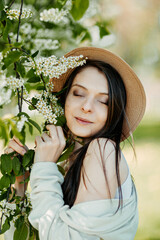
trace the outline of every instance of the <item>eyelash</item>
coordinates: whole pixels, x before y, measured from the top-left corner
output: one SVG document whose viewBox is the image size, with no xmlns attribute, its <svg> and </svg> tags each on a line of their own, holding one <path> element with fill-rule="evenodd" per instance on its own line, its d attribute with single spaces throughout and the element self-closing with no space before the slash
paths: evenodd
<svg viewBox="0 0 160 240">
<path fill-rule="evenodd" d="M 73 95 L 76 96 L 83 97 L 83 96 L 78 94 L 74 92 L 73 91 Z M 99 101 L 101 103 L 108 106 L 108 99 L 106 103 Z"/>
</svg>

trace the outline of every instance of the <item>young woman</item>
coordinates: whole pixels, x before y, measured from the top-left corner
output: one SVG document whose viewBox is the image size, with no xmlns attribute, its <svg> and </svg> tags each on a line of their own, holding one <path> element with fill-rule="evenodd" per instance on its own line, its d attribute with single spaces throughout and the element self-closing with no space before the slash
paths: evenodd
<svg viewBox="0 0 160 240">
<path fill-rule="evenodd" d="M 56 163 L 65 146 L 65 136 L 61 127 L 52 125 L 47 126 L 48 132 L 36 137 L 35 142 L 36 146 L 34 164 L 31 173 L 31 177 L 30 181 L 32 190 L 31 195 L 31 200 L 33 209 L 29 217 L 29 221 L 39 232 L 39 236 L 41 240 L 85 240 L 98 240 L 102 239 L 107 240 L 133 240 L 136 233 L 138 225 L 138 214 L 136 189 L 131 177 L 128 165 L 120 148 L 120 143 L 132 134 L 142 118 L 145 110 L 145 95 L 144 90 L 138 78 L 130 67 L 120 58 L 114 54 L 106 50 L 92 47 L 76 48 L 65 56 L 71 56 L 82 55 L 88 58 L 87 63 L 83 66 L 68 70 L 60 79 L 52 79 L 55 86 L 53 91 L 60 91 L 63 87 L 67 87 L 66 93 L 60 97 L 65 109 L 66 122 L 69 132 L 74 138 L 78 138 L 83 140 L 83 144 L 76 142 L 74 151 L 68 159 L 68 170 L 64 178 L 59 172 Z M 21 144 L 18 139 L 14 137 L 10 142 L 6 152 L 10 152 L 14 150 L 23 155 L 27 151 L 26 147 Z M 21 180 L 17 179 L 15 186 L 19 195 L 23 194 L 19 183 Z"/>
</svg>

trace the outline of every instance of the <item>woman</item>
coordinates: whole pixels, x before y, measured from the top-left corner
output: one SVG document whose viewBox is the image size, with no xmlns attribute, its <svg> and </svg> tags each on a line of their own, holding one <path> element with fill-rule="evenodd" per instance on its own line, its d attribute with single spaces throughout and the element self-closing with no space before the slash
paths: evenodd
<svg viewBox="0 0 160 240">
<path fill-rule="evenodd" d="M 60 97 L 64 105 L 66 121 L 70 134 L 74 137 L 78 137 L 84 141 L 82 146 L 77 141 L 73 153 L 68 160 L 70 164 L 64 179 L 58 169 L 56 163 L 65 146 L 65 137 L 62 128 L 52 125 L 47 126 L 49 133 L 43 133 L 41 137 L 36 137 L 35 143 L 36 145 L 34 163 L 31 173 L 30 181 L 32 190 L 31 194 L 31 198 L 33 209 L 29 217 L 29 221 L 39 232 L 40 239 L 55 239 L 80 240 L 85 239 L 96 240 L 100 239 L 109 240 L 134 239 L 138 225 L 138 215 L 136 190 L 130 174 L 128 165 L 120 149 L 120 142 L 126 139 L 136 128 L 143 116 L 145 108 L 145 95 L 144 90 L 138 78 L 130 67 L 120 58 L 107 50 L 92 47 L 78 48 L 65 55 L 68 56 L 82 55 L 88 58 L 87 63 L 83 66 L 69 70 L 59 79 L 52 79 L 55 86 L 53 91 L 58 91 L 67 86 L 66 94 Z M 27 149 L 20 143 L 18 139 L 14 138 L 10 142 L 7 151 L 10 152 L 14 150 L 23 155 Z M 16 184 L 17 192 L 22 195 L 21 187 L 17 180 Z"/>
</svg>

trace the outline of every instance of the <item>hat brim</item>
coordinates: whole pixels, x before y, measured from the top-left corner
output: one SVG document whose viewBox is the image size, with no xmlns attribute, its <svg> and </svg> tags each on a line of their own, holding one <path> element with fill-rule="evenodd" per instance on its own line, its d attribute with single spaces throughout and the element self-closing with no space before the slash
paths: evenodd
<svg viewBox="0 0 160 240">
<path fill-rule="evenodd" d="M 109 64 L 117 70 L 121 76 L 125 86 L 127 97 L 126 110 L 125 108 L 126 112 L 127 120 L 129 121 L 124 120 L 123 127 L 123 132 L 124 136 L 122 136 L 122 141 L 129 137 L 131 132 L 133 132 L 136 128 L 140 122 L 144 114 L 146 105 L 146 98 L 144 89 L 139 79 L 130 66 L 122 59 L 118 56 L 111 52 L 105 49 L 93 47 L 81 47 L 73 50 L 66 54 L 65 57 L 83 55 L 83 56 L 88 58 L 89 59 L 102 61 Z M 56 92 L 60 91 L 63 87 L 66 81 L 74 69 L 68 69 L 68 71 L 62 75 L 59 79 L 55 79 L 53 78 L 52 80 L 55 86 L 54 89 L 55 93 Z"/>
</svg>

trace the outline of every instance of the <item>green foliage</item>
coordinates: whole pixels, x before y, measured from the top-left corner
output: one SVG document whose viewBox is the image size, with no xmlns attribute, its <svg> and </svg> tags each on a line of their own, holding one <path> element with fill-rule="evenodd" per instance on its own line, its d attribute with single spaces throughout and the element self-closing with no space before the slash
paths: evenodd
<svg viewBox="0 0 160 240">
<path fill-rule="evenodd" d="M 9 174 L 12 170 L 12 161 L 10 157 L 8 156 L 10 155 L 4 154 L 2 155 L 1 156 L 1 170 L 4 174 L 5 173 Z"/>
<path fill-rule="evenodd" d="M 105 22 L 97 22 L 96 24 L 99 28 L 100 34 L 100 38 L 104 38 L 103 37 L 110 34 L 109 30 L 107 28 L 107 23 Z"/>
<path fill-rule="evenodd" d="M 17 227 L 14 233 L 13 240 L 26 240 L 29 233 L 28 232 L 29 230 L 27 225 L 25 223 L 23 218 L 21 222 L 19 221 L 17 225 Z"/>
<path fill-rule="evenodd" d="M 15 175 L 18 176 L 18 175 L 20 171 L 21 165 L 18 158 L 17 157 L 13 157 L 12 164 L 13 170 Z"/>
<path fill-rule="evenodd" d="M 89 6 L 89 0 L 84 0 L 86 1 L 82 0 L 72 0 L 72 8 L 70 12 L 71 12 L 72 16 L 73 17 L 75 21 L 77 21 L 81 19 L 88 8 Z"/>
<path fill-rule="evenodd" d="M 22 162 L 22 166 L 25 168 L 31 165 L 32 164 L 33 164 L 34 155 L 34 151 L 33 150 L 29 150 L 24 154 Z"/>
<path fill-rule="evenodd" d="M 4 9 L 5 5 L 5 4 L 4 0 L 1 0 L 0 3 L 0 11 L 2 11 Z"/>
<path fill-rule="evenodd" d="M 60 157 L 57 162 L 61 162 L 69 158 L 69 157 L 73 150 L 75 146 L 75 143 L 72 144 L 64 151 Z"/>
<path fill-rule="evenodd" d="M 10 227 L 10 224 L 8 219 L 6 217 L 6 219 L 2 227 L 1 233 L 0 234 L 2 234 L 6 232 Z"/>
<path fill-rule="evenodd" d="M 4 70 L 5 69 L 11 64 L 18 61 L 20 57 L 22 54 L 22 52 L 15 50 L 17 51 L 12 51 L 7 54 L 7 55 L 3 60 L 4 64 L 2 68 Z"/>
<path fill-rule="evenodd" d="M 39 125 L 34 121 L 30 119 L 28 119 L 29 123 L 33 125 L 39 132 L 40 133 L 41 133 L 41 129 Z"/>
</svg>

